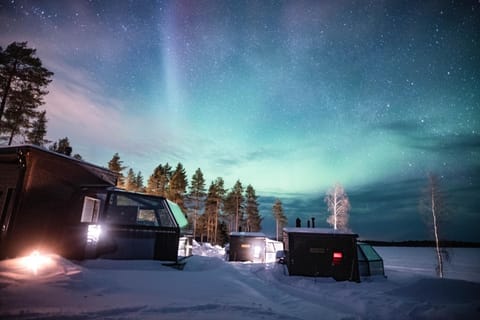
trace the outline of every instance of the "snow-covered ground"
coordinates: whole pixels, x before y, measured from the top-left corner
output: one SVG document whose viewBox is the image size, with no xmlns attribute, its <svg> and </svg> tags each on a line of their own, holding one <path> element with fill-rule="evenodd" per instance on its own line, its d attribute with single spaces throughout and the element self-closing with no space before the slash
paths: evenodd
<svg viewBox="0 0 480 320">
<path fill-rule="evenodd" d="M 196 244 L 193 250 L 194 256 L 188 258 L 183 270 L 178 270 L 156 261 L 133 261 L 93 260 L 75 263 L 51 254 L 45 264 L 35 272 L 26 268 L 22 259 L 0 261 L 0 319 L 247 319 L 480 319 L 480 249 L 467 249 L 457 248 L 451 250 L 452 262 L 446 266 L 446 279 L 437 279 L 433 271 L 435 264 L 433 248 L 376 247 L 384 259 L 387 278 L 379 276 L 362 279 L 362 283 L 336 282 L 332 279 L 291 276 L 286 275 L 284 265 L 274 264 L 266 265 L 223 261 L 223 248 Z"/>
</svg>

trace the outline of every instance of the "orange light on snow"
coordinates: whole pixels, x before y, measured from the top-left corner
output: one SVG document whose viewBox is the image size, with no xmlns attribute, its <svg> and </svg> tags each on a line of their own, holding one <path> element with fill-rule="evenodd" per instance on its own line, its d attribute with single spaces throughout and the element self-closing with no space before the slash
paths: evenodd
<svg viewBox="0 0 480 320">
<path fill-rule="evenodd" d="M 23 265 L 27 268 L 31 270 L 34 275 L 37 275 L 39 269 L 52 262 L 50 258 L 46 256 L 41 254 L 38 250 L 35 250 L 28 256 L 23 259 Z"/>
</svg>

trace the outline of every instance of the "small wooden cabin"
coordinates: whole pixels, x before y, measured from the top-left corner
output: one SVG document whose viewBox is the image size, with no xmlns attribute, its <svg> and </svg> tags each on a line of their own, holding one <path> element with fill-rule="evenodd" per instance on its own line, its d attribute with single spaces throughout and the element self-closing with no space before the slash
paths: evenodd
<svg viewBox="0 0 480 320">
<path fill-rule="evenodd" d="M 283 228 L 283 238 L 285 254 L 285 261 L 290 275 L 314 276 L 323 277 L 332 277 L 337 280 L 360 281 L 357 254 L 357 234 L 330 229 L 316 228 Z"/>
<path fill-rule="evenodd" d="M 281 242 L 270 239 L 264 234 L 260 232 L 232 232 L 228 235 L 230 239 L 227 252 L 227 257 L 229 261 L 248 261 L 256 263 L 262 263 L 277 262 L 277 252 L 281 252 L 283 249 L 283 245 Z"/>
<path fill-rule="evenodd" d="M 165 198 L 129 192 L 115 188 L 117 175 L 104 168 L 34 146 L 0 147 L 0 259 L 28 254 L 35 249 L 56 253 L 68 258 L 79 259 L 99 257 L 125 259 L 154 259 L 170 261 L 177 261 L 179 229 L 186 225 L 186 219 L 179 207 Z"/>
</svg>

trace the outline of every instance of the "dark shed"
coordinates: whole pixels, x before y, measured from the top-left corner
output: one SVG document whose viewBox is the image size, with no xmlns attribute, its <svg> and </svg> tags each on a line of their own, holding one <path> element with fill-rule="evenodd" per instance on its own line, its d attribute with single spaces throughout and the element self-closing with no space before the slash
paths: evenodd
<svg viewBox="0 0 480 320">
<path fill-rule="evenodd" d="M 246 261 L 257 262 L 261 263 L 265 262 L 265 255 L 266 235 L 262 233 L 258 232 L 230 232 L 230 238 L 228 252 L 229 261 Z"/>
<path fill-rule="evenodd" d="M 68 258 L 81 259 L 91 257 L 101 257 L 131 259 L 139 258 L 143 259 L 176 260 L 180 227 L 173 211 L 177 211 L 176 205 L 163 198 L 128 192 L 114 188 L 117 177 L 115 173 L 103 168 L 34 146 L 0 147 L 0 258 L 12 257 L 26 254 L 36 249 L 57 253 Z"/>
<path fill-rule="evenodd" d="M 316 276 L 325 277 L 332 277 L 337 280 L 341 280 L 360 281 L 358 265 L 356 240 L 358 236 L 357 234 L 330 229 L 312 228 L 283 228 L 283 240 L 287 267 L 290 275 Z"/>
</svg>

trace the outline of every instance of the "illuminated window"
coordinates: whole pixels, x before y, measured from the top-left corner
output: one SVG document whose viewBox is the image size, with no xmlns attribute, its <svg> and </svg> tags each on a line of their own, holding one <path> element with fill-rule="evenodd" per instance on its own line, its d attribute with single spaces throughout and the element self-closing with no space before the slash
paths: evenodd
<svg viewBox="0 0 480 320">
<path fill-rule="evenodd" d="M 137 220 L 137 224 L 144 225 L 157 226 L 159 225 L 155 214 L 155 211 L 151 209 L 140 209 L 139 211 L 138 209 Z"/>
<path fill-rule="evenodd" d="M 163 200 L 152 197 L 145 196 L 137 194 L 115 192 L 110 195 L 108 207 L 106 211 L 106 222 L 114 224 L 132 225 L 151 226 L 174 227 L 176 226 Z"/>
<path fill-rule="evenodd" d="M 100 201 L 101 200 L 86 196 L 84 199 L 84 201 L 81 218 L 81 222 L 84 223 L 96 223 L 98 219 L 99 214 L 100 202 Z"/>
</svg>

